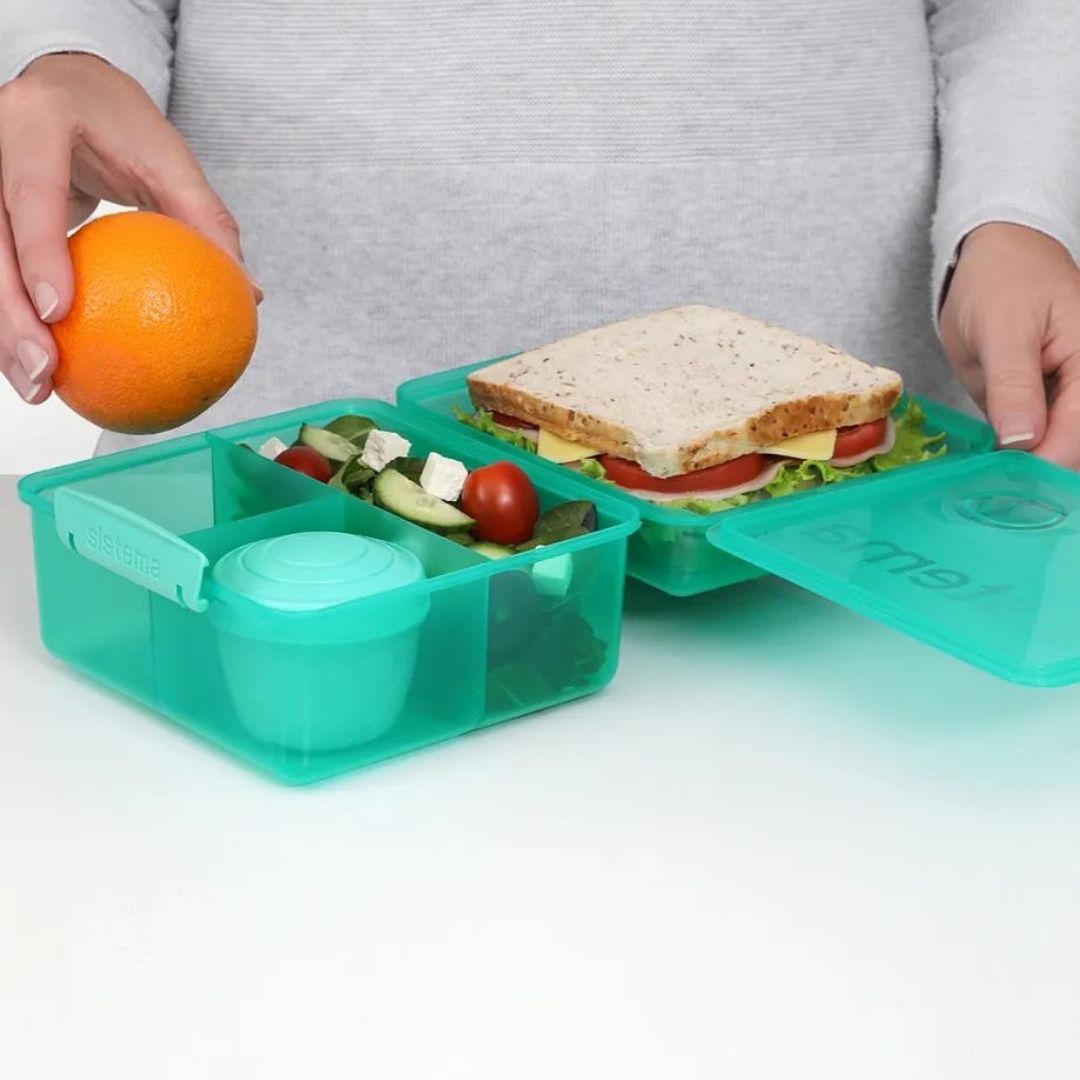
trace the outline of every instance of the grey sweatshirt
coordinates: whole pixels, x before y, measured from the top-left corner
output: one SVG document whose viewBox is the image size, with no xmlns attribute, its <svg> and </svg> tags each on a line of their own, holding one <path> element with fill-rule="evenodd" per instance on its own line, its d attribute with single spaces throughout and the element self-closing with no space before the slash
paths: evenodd
<svg viewBox="0 0 1080 1080">
<path fill-rule="evenodd" d="M 255 362 L 239 386 L 194 426 L 204 426 L 346 394 L 388 397 L 405 377 L 534 345 L 606 321 L 688 301 L 729 306 L 805 332 L 902 372 L 911 387 L 956 404 L 965 401 L 939 349 L 932 304 L 961 238 L 981 221 L 1006 220 L 1041 228 L 1080 253 L 1080 5 L 1076 0 L 297 0 L 4 0 L 0 22 L 0 81 L 13 77 L 33 58 L 56 49 L 92 52 L 136 77 L 167 111 L 240 221 L 249 262 L 266 293 Z"/>
</svg>

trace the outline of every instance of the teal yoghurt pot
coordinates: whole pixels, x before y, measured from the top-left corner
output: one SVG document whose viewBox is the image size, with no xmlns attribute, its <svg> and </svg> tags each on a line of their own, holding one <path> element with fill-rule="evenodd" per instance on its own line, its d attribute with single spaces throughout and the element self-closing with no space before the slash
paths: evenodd
<svg viewBox="0 0 1080 1080">
<path fill-rule="evenodd" d="M 228 552 L 214 567 L 215 594 L 208 613 L 217 630 L 222 667 L 238 719 L 253 737 L 293 752 L 318 753 L 339 751 L 375 740 L 394 727 L 408 696 L 415 668 L 421 628 L 431 605 L 427 595 L 403 597 L 400 603 L 380 604 L 369 613 L 354 601 L 423 580 L 426 572 L 416 554 L 383 540 L 335 532 L 307 532 L 257 541 Z"/>
</svg>

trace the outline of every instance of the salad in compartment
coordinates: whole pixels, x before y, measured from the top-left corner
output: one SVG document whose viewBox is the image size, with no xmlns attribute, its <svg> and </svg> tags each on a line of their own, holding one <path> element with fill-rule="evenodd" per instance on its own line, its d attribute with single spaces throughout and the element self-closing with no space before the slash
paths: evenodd
<svg viewBox="0 0 1080 1080">
<path fill-rule="evenodd" d="M 435 451 L 418 454 L 409 438 L 381 427 L 370 417 L 347 413 L 321 426 L 303 422 L 290 444 L 274 436 L 258 446 L 242 443 L 244 448 L 439 535 L 488 560 L 505 560 L 597 532 L 599 520 L 596 504 L 589 500 L 565 500 L 543 508 L 540 495 L 525 471 L 511 461 L 497 461 L 474 468 Z M 597 550 L 556 553 L 498 573 L 489 581 L 488 720 L 516 714 L 528 702 L 572 696 L 596 677 L 613 658 L 605 628 L 594 628 L 584 609 L 592 576 L 613 571 L 600 565 Z"/>
<path fill-rule="evenodd" d="M 260 455 L 470 548 L 476 554 L 497 560 L 590 533 L 597 529 L 596 505 L 587 500 L 569 500 L 542 511 L 537 491 L 526 473 L 511 461 L 498 461 L 470 470 L 462 461 L 433 452 L 415 455 L 411 441 L 398 433 L 379 428 L 372 418 L 348 413 L 323 426 L 303 423 L 291 445 L 274 436 L 256 450 Z"/>
</svg>

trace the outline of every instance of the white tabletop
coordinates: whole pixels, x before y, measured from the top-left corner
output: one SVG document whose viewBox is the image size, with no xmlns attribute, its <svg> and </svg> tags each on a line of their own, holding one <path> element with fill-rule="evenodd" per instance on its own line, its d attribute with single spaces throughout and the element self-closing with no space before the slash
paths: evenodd
<svg viewBox="0 0 1080 1080">
<path fill-rule="evenodd" d="M 0 1074 L 7 1080 L 335 1080 L 354 1077 L 375 1080 L 682 1080 L 923 1080 L 1076 1080 L 1080 1060 L 1080 692 L 1014 688 L 774 580 L 683 602 L 631 589 L 621 670 L 611 690 L 587 702 L 509 724 L 305 790 L 278 787 L 53 661 L 38 644 L 27 517 L 7 481 L 0 484 Z"/>
</svg>

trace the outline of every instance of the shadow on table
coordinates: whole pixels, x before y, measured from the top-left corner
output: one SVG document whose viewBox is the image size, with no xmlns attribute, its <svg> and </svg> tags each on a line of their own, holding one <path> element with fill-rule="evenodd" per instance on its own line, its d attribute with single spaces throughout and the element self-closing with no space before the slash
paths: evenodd
<svg viewBox="0 0 1080 1080">
<path fill-rule="evenodd" d="M 701 596 L 679 600 L 630 582 L 625 607 L 629 621 L 663 637 L 665 645 L 704 665 L 722 665 L 772 689 L 787 710 L 796 698 L 826 738 L 855 739 L 881 753 L 904 756 L 921 769 L 942 769 L 968 783 L 975 779 L 1011 785 L 1080 779 L 1080 688 L 1048 689 L 1016 686 L 776 578 L 766 578 Z"/>
</svg>

